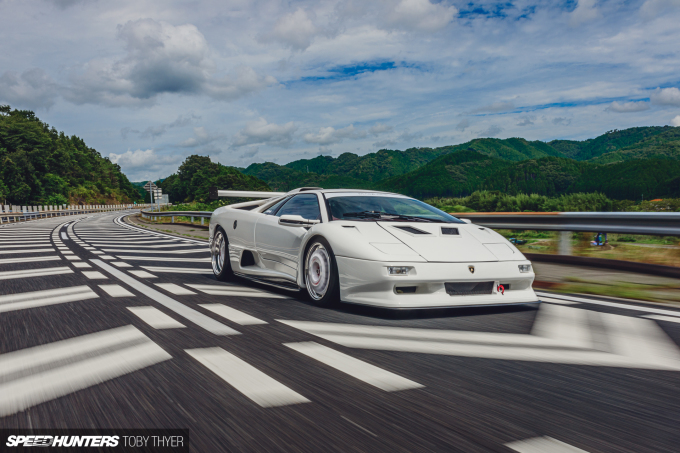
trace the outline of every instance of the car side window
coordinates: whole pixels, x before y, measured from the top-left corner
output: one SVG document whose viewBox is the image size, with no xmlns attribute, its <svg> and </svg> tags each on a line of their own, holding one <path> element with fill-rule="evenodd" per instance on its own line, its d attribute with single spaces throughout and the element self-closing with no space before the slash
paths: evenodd
<svg viewBox="0 0 680 453">
<path fill-rule="evenodd" d="M 263 214 L 270 215 L 275 215 L 280 208 L 284 204 L 289 200 L 290 200 L 290 197 L 286 197 L 269 208 L 263 212 Z"/>
<path fill-rule="evenodd" d="M 275 215 L 279 217 L 283 215 L 299 215 L 308 220 L 321 220 L 319 204 L 317 195 L 313 194 L 303 194 L 301 195 L 296 195 L 283 205 L 283 206 Z"/>
</svg>

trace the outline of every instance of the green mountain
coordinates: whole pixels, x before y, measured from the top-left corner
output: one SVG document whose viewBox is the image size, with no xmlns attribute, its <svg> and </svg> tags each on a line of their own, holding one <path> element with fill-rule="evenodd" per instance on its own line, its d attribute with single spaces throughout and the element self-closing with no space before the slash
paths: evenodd
<svg viewBox="0 0 680 453">
<path fill-rule="evenodd" d="M 445 155 L 410 173 L 381 181 L 375 185 L 376 189 L 400 193 L 420 198 L 433 197 L 459 197 L 483 190 L 497 191 L 512 195 L 521 193 L 542 195 L 554 197 L 562 194 L 600 192 L 613 199 L 630 199 L 651 198 L 671 196 L 680 196 L 680 160 L 640 159 L 603 165 L 590 162 L 581 162 L 565 158 L 547 157 L 519 162 L 510 162 L 485 156 L 475 151 L 466 151 Z"/>
<path fill-rule="evenodd" d="M 19 205 L 97 203 L 128 203 L 141 199 L 139 193 L 121 171 L 120 166 L 101 156 L 99 152 L 87 146 L 83 140 L 75 136 L 69 137 L 39 120 L 32 111 L 13 110 L 8 106 L 0 106 L 0 202 Z"/>
<path fill-rule="evenodd" d="M 662 132 L 646 138 L 636 143 L 629 145 L 618 150 L 604 154 L 590 160 L 597 163 L 606 163 L 636 159 L 647 159 L 654 158 L 680 160 L 680 127 L 669 127 L 664 127 Z"/>
<path fill-rule="evenodd" d="M 264 182 L 253 176 L 243 174 L 235 168 L 212 162 L 209 157 L 193 155 L 188 157 L 180 166 L 177 173 L 155 183 L 168 195 L 171 202 L 201 202 L 205 204 L 208 200 L 210 187 L 215 186 L 223 190 L 271 191 L 270 187 Z"/>
<path fill-rule="evenodd" d="M 677 129 L 669 126 L 661 127 L 638 127 L 621 130 L 616 130 L 610 131 L 596 138 L 582 141 L 554 140 L 546 143 L 566 157 L 581 161 L 596 158 L 604 154 L 614 152 L 653 138 L 658 135 Z"/>
</svg>

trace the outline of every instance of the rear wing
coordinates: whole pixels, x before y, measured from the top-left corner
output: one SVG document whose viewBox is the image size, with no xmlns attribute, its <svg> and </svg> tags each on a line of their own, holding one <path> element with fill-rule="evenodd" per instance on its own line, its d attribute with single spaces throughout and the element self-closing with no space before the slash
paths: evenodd
<svg viewBox="0 0 680 453">
<path fill-rule="evenodd" d="M 286 192 L 272 192 L 250 191 L 224 190 L 220 190 L 216 187 L 211 187 L 209 190 L 209 199 L 214 200 L 218 199 L 220 197 L 247 198 L 272 198 L 281 196 L 286 195 Z"/>
</svg>

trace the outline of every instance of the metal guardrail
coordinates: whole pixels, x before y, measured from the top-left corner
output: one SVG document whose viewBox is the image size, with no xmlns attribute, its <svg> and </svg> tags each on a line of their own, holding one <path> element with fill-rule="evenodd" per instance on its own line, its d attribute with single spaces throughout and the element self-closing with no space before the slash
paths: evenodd
<svg viewBox="0 0 680 453">
<path fill-rule="evenodd" d="M 171 217 L 171 223 L 175 223 L 175 217 L 190 217 L 193 224 L 195 216 L 201 219 L 201 225 L 204 225 L 204 219 L 210 219 L 212 215 L 212 211 L 176 211 L 154 212 L 146 211 L 142 210 L 140 215 L 144 218 L 156 220 L 157 217 Z"/>
<path fill-rule="evenodd" d="M 456 217 L 469 220 L 478 225 L 496 229 L 533 230 L 563 231 L 651 235 L 668 236 L 680 236 L 680 213 L 638 212 L 556 212 L 524 213 L 510 212 L 508 213 L 451 213 Z"/>
<path fill-rule="evenodd" d="M 42 210 L 38 211 L 22 211 L 18 212 L 8 211 L 0 211 L 0 224 L 25 221 L 36 220 L 46 218 L 83 214 L 103 212 L 139 209 L 149 205 L 99 205 L 102 207 L 80 207 L 73 209 Z"/>
</svg>

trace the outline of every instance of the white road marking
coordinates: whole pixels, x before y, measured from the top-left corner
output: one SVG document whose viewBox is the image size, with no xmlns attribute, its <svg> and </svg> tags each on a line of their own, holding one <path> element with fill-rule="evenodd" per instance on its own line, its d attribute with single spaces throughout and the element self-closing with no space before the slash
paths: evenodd
<svg viewBox="0 0 680 453">
<path fill-rule="evenodd" d="M 11 264 L 33 262 L 38 262 L 49 261 L 62 260 L 62 256 L 54 255 L 53 256 L 31 257 L 22 258 L 0 259 L 0 265 L 5 264 Z"/>
<path fill-rule="evenodd" d="M 551 298 L 553 297 L 540 296 L 540 298 L 541 302 L 556 303 L 554 304 L 568 305 L 577 304 L 577 302 L 570 301 L 559 299 Z"/>
<path fill-rule="evenodd" d="M 205 366 L 237 390 L 262 407 L 273 407 L 310 402 L 309 400 L 232 354 L 220 348 L 215 348 L 193 349 L 185 350 L 188 354 Z"/>
<path fill-rule="evenodd" d="M 0 296 L 0 312 L 5 312 L 30 308 L 64 303 L 95 298 L 100 297 L 87 286 L 77 286 L 47 290 L 36 291 Z"/>
<path fill-rule="evenodd" d="M 562 363 L 568 364 L 670 370 L 680 371 L 680 350 L 654 321 L 605 313 L 589 312 L 592 316 L 601 318 L 612 352 L 597 350 L 598 345 L 594 345 L 589 334 L 584 334 L 580 327 L 575 327 L 580 320 L 580 315 L 567 314 L 563 311 L 547 313 L 545 321 L 540 319 L 542 310 L 550 305 L 543 305 L 539 312 L 537 332 L 550 332 L 548 336 L 405 328 L 296 321 L 279 321 L 285 324 L 347 347 L 485 358 L 492 359 Z M 567 316 L 566 320 L 555 318 L 555 313 Z M 565 310 L 578 310 L 570 307 L 551 306 Z M 571 332 L 569 328 L 576 328 L 579 332 Z"/>
<path fill-rule="evenodd" d="M 73 255 L 74 253 L 72 251 L 68 250 L 61 251 L 60 249 L 60 253 L 61 253 L 65 255 Z"/>
<path fill-rule="evenodd" d="M 65 258 L 71 261 L 80 261 L 81 259 L 80 257 L 73 255 L 74 256 L 69 255 L 65 255 Z"/>
<path fill-rule="evenodd" d="M 650 307 L 640 307 L 629 304 L 617 303 L 570 296 L 559 294 L 535 292 L 541 298 L 545 296 L 561 300 L 585 303 L 620 308 L 624 308 L 629 310 L 640 311 L 651 313 L 673 316 L 680 316 L 680 311 L 676 311 L 652 308 Z"/>
<path fill-rule="evenodd" d="M 532 330 L 532 335 L 553 339 L 563 345 L 568 345 L 578 348 L 591 348 L 592 344 L 586 310 L 570 308 L 565 306 L 549 304 L 541 307 Z"/>
<path fill-rule="evenodd" d="M 186 284 L 190 287 L 210 295 L 234 296 L 247 297 L 279 298 L 287 298 L 287 296 L 267 292 L 251 288 L 238 286 L 218 285 Z"/>
<path fill-rule="evenodd" d="M 102 249 L 108 253 L 142 253 L 165 254 L 178 254 L 180 255 L 185 254 L 206 253 L 210 253 L 210 250 L 207 248 L 203 249 L 181 250 L 175 250 L 171 251 L 163 250 L 148 250 L 142 247 L 138 247 L 139 250 L 119 249 Z"/>
<path fill-rule="evenodd" d="M 161 260 L 165 262 L 209 262 L 212 260 L 209 258 L 183 258 L 161 257 L 151 257 L 145 256 L 141 257 L 135 256 L 124 256 L 118 255 L 118 259 L 125 260 L 155 261 Z"/>
<path fill-rule="evenodd" d="M 266 322 L 228 306 L 221 304 L 199 304 L 199 306 L 240 325 L 268 324 Z"/>
<path fill-rule="evenodd" d="M 0 355 L 0 417 L 19 412 L 33 406 L 74 392 L 172 358 L 169 354 L 131 325 Z"/>
<path fill-rule="evenodd" d="M 144 306 L 140 307 L 126 307 L 129 310 L 147 324 L 156 329 L 164 329 L 185 328 L 186 326 L 159 310 L 151 306 Z"/>
<path fill-rule="evenodd" d="M 152 272 L 167 273 L 176 273 L 199 274 L 208 274 L 212 275 L 213 273 L 212 269 L 190 268 L 168 267 L 144 266 L 140 266 L 144 269 L 148 270 Z"/>
<path fill-rule="evenodd" d="M 314 342 L 301 342 L 297 343 L 285 343 L 284 345 L 314 359 L 364 382 L 386 391 L 395 391 L 419 388 L 424 387 L 422 385 L 373 365 Z"/>
<path fill-rule="evenodd" d="M 123 272 L 97 259 L 90 261 L 127 285 L 164 306 L 197 325 L 216 335 L 228 335 L 239 334 L 239 332 L 169 297 L 135 279 Z"/>
<path fill-rule="evenodd" d="M 28 269 L 20 271 L 14 271 L 0 272 L 0 280 L 4 280 L 17 278 L 38 277 L 44 277 L 48 275 L 68 274 L 72 274 L 73 272 L 70 268 L 66 267 L 49 267 L 45 269 Z"/>
<path fill-rule="evenodd" d="M 114 297 L 135 297 L 135 295 L 119 285 L 98 285 L 101 289 L 105 291 L 109 296 Z"/>
<path fill-rule="evenodd" d="M 0 254 L 18 254 L 39 253 L 53 252 L 56 250 L 53 248 L 45 248 L 43 249 L 13 250 L 0 250 Z"/>
<path fill-rule="evenodd" d="M 112 260 L 116 259 L 115 257 L 108 255 L 102 255 L 98 257 L 101 259 L 110 260 Z"/>
<path fill-rule="evenodd" d="M 91 251 L 91 253 L 99 255 L 103 255 L 104 253 L 104 252 L 96 250 L 92 250 L 94 251 Z"/>
<path fill-rule="evenodd" d="M 156 278 L 158 277 L 148 272 L 141 270 L 132 270 L 128 272 L 134 275 L 139 278 Z"/>
<path fill-rule="evenodd" d="M 71 263 L 74 267 L 79 268 L 88 268 L 92 267 L 88 264 L 83 262 L 73 262 L 75 263 Z"/>
<path fill-rule="evenodd" d="M 680 317 L 676 317 L 657 315 L 645 315 L 647 316 L 643 316 L 646 318 L 663 321 L 676 323 L 680 323 Z"/>
<path fill-rule="evenodd" d="M 51 246 L 50 242 L 32 242 L 28 243 L 15 245 L 6 245 L 2 243 L 0 243 L 0 247 L 4 250 L 5 249 L 20 248 L 33 247 L 42 247 Z M 14 244 L 14 241 L 11 242 Z"/>
<path fill-rule="evenodd" d="M 123 251 L 129 251 L 129 249 L 147 249 L 151 250 L 160 248 L 181 247 L 194 247 L 197 245 L 193 243 L 181 243 L 178 241 L 154 241 L 154 244 L 161 242 L 164 244 L 158 245 L 136 245 L 133 243 L 123 243 L 125 244 L 117 243 L 92 243 L 92 245 L 104 248 L 110 247 L 114 247 L 126 249 Z M 144 244 L 147 242 L 141 242 L 138 244 Z"/>
<path fill-rule="evenodd" d="M 119 261 L 114 261 L 110 263 L 114 265 L 117 267 L 124 268 L 128 268 L 133 266 L 125 262 Z"/>
<path fill-rule="evenodd" d="M 69 238 L 66 233 L 67 232 L 61 232 L 61 238 L 64 240 L 68 240 Z"/>
<path fill-rule="evenodd" d="M 83 271 L 82 274 L 89 279 L 108 279 L 108 277 L 101 273 L 102 272 L 94 271 Z"/>
<path fill-rule="evenodd" d="M 505 444 L 505 446 L 520 453 L 589 453 L 583 450 L 557 440 L 550 437 L 544 436 Z"/>
<path fill-rule="evenodd" d="M 155 285 L 166 291 L 167 291 L 175 295 L 195 295 L 196 293 L 180 286 L 175 284 L 169 283 L 157 283 Z"/>
</svg>

